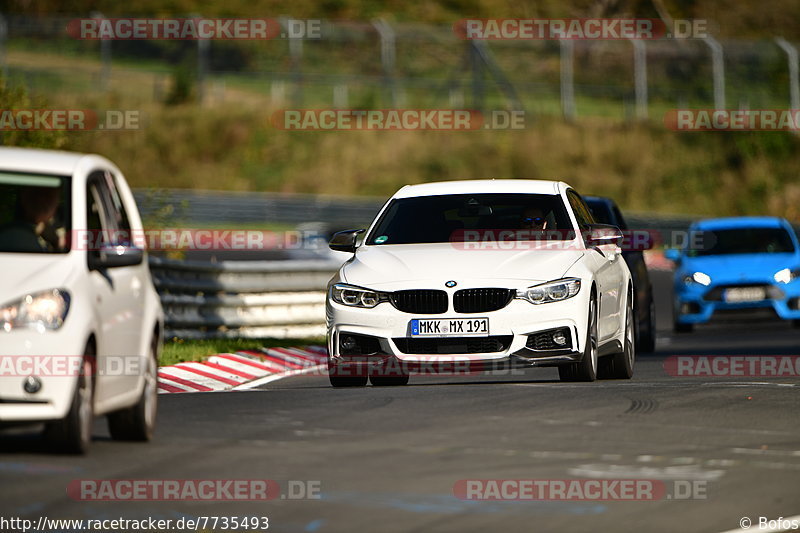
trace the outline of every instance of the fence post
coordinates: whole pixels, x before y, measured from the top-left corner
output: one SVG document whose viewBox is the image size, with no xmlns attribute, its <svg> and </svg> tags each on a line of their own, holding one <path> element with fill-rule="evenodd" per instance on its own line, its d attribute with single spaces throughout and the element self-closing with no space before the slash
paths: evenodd
<svg viewBox="0 0 800 533">
<path fill-rule="evenodd" d="M 643 120 L 647 119 L 649 114 L 648 109 L 647 63 L 646 48 L 645 42 L 639 39 L 631 39 L 634 51 L 634 68 L 635 88 L 636 118 Z"/>
<path fill-rule="evenodd" d="M 789 72 L 790 94 L 790 106 L 792 110 L 800 109 L 800 80 L 798 76 L 798 52 L 797 48 L 782 37 L 776 37 L 775 40 L 778 46 L 786 52 L 787 56 Z"/>
<path fill-rule="evenodd" d="M 347 84 L 343 83 L 340 83 L 333 86 L 333 107 L 339 109 L 344 109 L 349 107 L 348 88 Z"/>
<path fill-rule="evenodd" d="M 574 91 L 573 59 L 574 49 L 574 44 L 572 40 L 566 39 L 559 39 L 560 49 L 560 60 L 561 104 L 563 115 L 570 120 L 574 119 L 576 115 Z"/>
<path fill-rule="evenodd" d="M 722 46 L 716 39 L 709 35 L 703 39 L 710 49 L 712 54 L 712 69 L 714 97 L 714 105 L 717 110 L 725 110 L 725 84 L 724 63 L 723 50 Z"/>
<path fill-rule="evenodd" d="M 1 69 L 3 78 L 7 80 L 8 76 L 8 67 L 6 59 L 6 42 L 8 35 L 8 24 L 4 15 L 0 12 L 0 69 Z"/>
<path fill-rule="evenodd" d="M 302 93 L 302 74 L 301 67 L 303 52 L 303 37 L 295 34 L 294 27 L 292 18 L 283 16 L 279 18 L 282 28 L 285 30 L 283 34 L 288 38 L 289 45 L 290 61 L 292 69 L 292 77 L 294 81 L 294 89 L 292 93 L 292 104 L 296 107 L 302 105 L 303 96 Z"/>
<path fill-rule="evenodd" d="M 198 36 L 197 41 L 197 93 L 198 103 L 202 104 L 205 99 L 206 91 L 206 80 L 208 68 L 208 56 L 210 45 L 209 40 L 199 37 L 199 31 L 196 32 Z M 196 30 L 198 29 L 199 21 L 203 18 L 198 14 L 193 14 L 189 17 L 192 18 Z"/>
<path fill-rule="evenodd" d="M 467 42 L 470 66 L 472 77 L 472 100 L 471 104 L 473 109 L 479 111 L 483 112 L 484 97 L 485 91 L 483 75 L 483 65 L 477 45 L 474 40 L 468 40 Z"/>
<path fill-rule="evenodd" d="M 398 101 L 397 90 L 394 78 L 394 74 L 396 58 L 396 35 L 394 30 L 389 23 L 382 19 L 376 19 L 371 22 L 380 36 L 381 44 L 381 59 L 384 76 L 384 82 L 390 97 L 392 108 L 398 108 Z"/>
<path fill-rule="evenodd" d="M 101 52 L 101 61 L 102 65 L 100 75 L 100 85 L 103 90 L 107 90 L 109 85 L 111 66 L 111 40 L 107 38 L 101 38 L 100 44 Z M 95 11 L 91 13 L 92 18 L 100 20 L 105 19 L 103 14 Z"/>
</svg>

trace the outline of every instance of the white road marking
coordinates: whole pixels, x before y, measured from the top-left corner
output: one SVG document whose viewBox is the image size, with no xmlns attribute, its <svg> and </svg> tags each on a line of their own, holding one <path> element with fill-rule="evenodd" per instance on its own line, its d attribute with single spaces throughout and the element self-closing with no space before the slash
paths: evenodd
<svg viewBox="0 0 800 533">
<path fill-rule="evenodd" d="M 800 457 L 800 450 L 777 450 L 768 448 L 764 449 L 758 448 L 759 449 L 739 448 L 731 448 L 731 452 L 739 454 L 758 455 L 787 456 L 792 457 Z"/>
<path fill-rule="evenodd" d="M 588 464 L 568 469 L 569 474 L 578 477 L 584 477 L 604 479 L 613 479 L 617 478 L 634 479 L 700 480 L 715 481 L 725 474 L 725 470 L 706 470 L 694 465 L 658 467 L 645 467 L 625 465 Z"/>
</svg>

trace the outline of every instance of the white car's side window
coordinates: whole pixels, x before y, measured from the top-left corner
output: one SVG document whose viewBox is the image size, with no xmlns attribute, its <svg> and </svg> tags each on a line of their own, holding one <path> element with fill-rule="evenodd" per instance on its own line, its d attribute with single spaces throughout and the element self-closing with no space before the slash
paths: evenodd
<svg viewBox="0 0 800 533">
<path fill-rule="evenodd" d="M 118 240 L 128 242 L 130 233 L 130 224 L 112 175 L 107 171 L 96 171 L 90 176 L 87 186 L 87 213 L 88 229 L 93 230 L 102 230 L 108 233 L 109 237 L 113 236 L 116 244 Z"/>
</svg>

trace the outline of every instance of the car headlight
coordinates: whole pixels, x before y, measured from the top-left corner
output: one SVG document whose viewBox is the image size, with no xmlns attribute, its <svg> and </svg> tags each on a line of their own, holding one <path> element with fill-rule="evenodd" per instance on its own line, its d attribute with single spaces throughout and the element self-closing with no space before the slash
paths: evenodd
<svg viewBox="0 0 800 533">
<path fill-rule="evenodd" d="M 783 283 L 787 284 L 800 277 L 800 268 L 796 269 L 784 268 L 774 274 L 774 280 L 779 283 Z"/>
<path fill-rule="evenodd" d="M 690 275 L 683 276 L 683 282 L 686 284 L 693 283 L 697 283 L 706 286 L 710 285 L 711 281 L 712 281 L 710 276 L 702 272 L 697 271 Z"/>
<path fill-rule="evenodd" d="M 372 308 L 383 302 L 388 301 L 388 294 L 352 285 L 338 283 L 331 286 L 329 293 L 332 300 L 336 302 L 347 306 L 367 308 Z"/>
<path fill-rule="evenodd" d="M 70 306 L 70 297 L 68 292 L 58 289 L 54 289 L 30 294 L 16 301 L 0 306 L 0 329 L 8 332 L 16 328 L 29 327 L 41 331 L 59 329 L 66 317 Z"/>
<path fill-rule="evenodd" d="M 540 304 L 565 300 L 575 296 L 579 292 L 581 285 L 580 279 L 574 278 L 568 278 L 557 280 L 534 286 L 517 292 L 517 297 L 524 299 L 534 304 Z"/>
</svg>

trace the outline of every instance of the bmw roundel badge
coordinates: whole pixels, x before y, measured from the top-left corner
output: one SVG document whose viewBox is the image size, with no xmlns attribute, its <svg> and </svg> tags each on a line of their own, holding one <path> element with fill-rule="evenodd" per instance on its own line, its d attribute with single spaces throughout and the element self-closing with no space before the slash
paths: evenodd
<svg viewBox="0 0 800 533">
<path fill-rule="evenodd" d="M 445 282 L 445 286 L 449 288 L 455 287 L 457 285 L 456 281 L 452 280 Z"/>
</svg>

